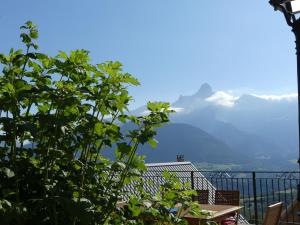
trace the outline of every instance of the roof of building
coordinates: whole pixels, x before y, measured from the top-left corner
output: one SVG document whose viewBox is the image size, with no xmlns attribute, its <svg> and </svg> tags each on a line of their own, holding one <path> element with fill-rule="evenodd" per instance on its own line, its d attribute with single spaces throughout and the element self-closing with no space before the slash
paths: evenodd
<svg viewBox="0 0 300 225">
<path fill-rule="evenodd" d="M 150 163 L 146 164 L 148 170 L 144 173 L 143 178 L 147 181 L 144 185 L 144 189 L 148 192 L 154 195 L 160 191 L 159 189 L 162 184 L 164 184 L 165 180 L 161 174 L 165 171 L 175 173 L 177 178 L 183 183 L 189 183 L 193 189 L 198 190 L 209 190 L 209 203 L 213 204 L 213 195 L 215 188 L 208 179 L 205 178 L 191 162 L 187 161 L 183 162 L 176 162 L 154 163 Z M 135 183 L 130 183 L 132 184 L 127 185 L 125 189 L 130 193 L 135 193 Z"/>
<path fill-rule="evenodd" d="M 164 180 L 162 177 L 162 171 L 166 171 L 175 173 L 177 178 L 182 182 L 188 182 L 194 190 L 209 190 L 209 203 L 213 203 L 213 195 L 215 188 L 208 179 L 206 179 L 202 173 L 189 161 L 183 162 L 176 162 L 154 163 L 150 163 L 146 164 L 147 168 L 147 172 L 144 174 L 144 178 L 153 180 L 155 184 L 145 188 L 149 191 L 154 194 L 159 190 L 159 186 L 163 184 Z"/>
</svg>

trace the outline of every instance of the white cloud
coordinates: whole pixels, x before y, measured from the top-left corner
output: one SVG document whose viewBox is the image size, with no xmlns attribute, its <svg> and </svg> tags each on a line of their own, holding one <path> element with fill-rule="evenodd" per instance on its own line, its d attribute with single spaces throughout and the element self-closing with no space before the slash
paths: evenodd
<svg viewBox="0 0 300 225">
<path fill-rule="evenodd" d="M 214 103 L 218 105 L 220 105 L 226 107 L 233 107 L 235 103 L 235 101 L 239 99 L 239 97 L 234 96 L 231 94 L 227 92 L 222 91 L 218 91 L 211 96 L 205 99 L 206 101 Z"/>
<path fill-rule="evenodd" d="M 298 94 L 296 93 L 291 93 L 293 94 L 276 95 L 260 95 L 252 94 L 253 96 L 263 99 L 273 101 L 280 101 L 284 100 L 288 101 L 297 100 L 297 98 Z"/>
<path fill-rule="evenodd" d="M 205 99 L 207 102 L 211 102 L 215 104 L 230 108 L 233 107 L 234 107 L 235 103 L 240 97 L 233 95 L 234 92 L 230 91 L 219 91 L 217 92 L 211 96 Z M 269 101 L 290 101 L 297 100 L 297 93 L 290 93 L 292 94 L 276 95 L 264 95 L 250 94 L 253 96 Z"/>
</svg>

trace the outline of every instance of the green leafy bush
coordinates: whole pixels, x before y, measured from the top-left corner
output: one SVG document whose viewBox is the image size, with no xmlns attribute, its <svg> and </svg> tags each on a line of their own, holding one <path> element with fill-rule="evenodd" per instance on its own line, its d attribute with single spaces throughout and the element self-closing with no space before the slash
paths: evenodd
<svg viewBox="0 0 300 225">
<path fill-rule="evenodd" d="M 127 90 L 127 85 L 139 85 L 138 81 L 131 75 L 122 71 L 121 62 L 109 62 L 92 65 L 87 50 L 75 50 L 68 54 L 61 51 L 55 58 L 38 51 L 38 46 L 35 41 L 38 37 L 38 30 L 32 22 L 27 22 L 22 28 L 21 38 L 26 47 L 25 51 L 11 49 L 8 55 L 0 54 L 0 66 L 3 70 L 0 79 L 0 223 L 13 225 L 24 224 L 28 225 L 57 224 L 69 225 L 110 224 L 152 224 L 185 223 L 167 210 L 180 201 L 187 208 L 192 192 L 184 190 L 171 177 L 167 178 L 171 183 L 165 185 L 165 198 L 152 197 L 140 188 L 138 193 L 130 198 L 128 206 L 119 208 L 117 203 L 123 195 L 125 185 L 135 180 L 142 183 L 141 176 L 145 170 L 144 157 L 136 154 L 139 145 L 144 144 L 156 145 L 154 138 L 156 128 L 169 121 L 168 116 L 171 111 L 168 103 L 157 102 L 148 103 L 149 115 L 137 117 L 128 115 L 127 107 L 131 99 Z M 108 148 L 115 148 L 115 159 L 111 161 L 103 156 L 102 150 Z M 136 124 L 136 128 L 129 131 L 121 131 L 120 127 L 127 122 Z M 145 202 L 149 202 L 147 207 L 141 207 Z"/>
</svg>

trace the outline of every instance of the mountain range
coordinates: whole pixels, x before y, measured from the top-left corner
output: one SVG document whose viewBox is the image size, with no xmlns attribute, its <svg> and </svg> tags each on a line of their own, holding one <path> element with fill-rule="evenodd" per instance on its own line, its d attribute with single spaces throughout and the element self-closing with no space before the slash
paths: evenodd
<svg viewBox="0 0 300 225">
<path fill-rule="evenodd" d="M 146 155 L 148 162 L 169 161 L 174 161 L 176 154 L 184 154 L 186 160 L 197 162 L 218 163 L 233 163 L 242 165 L 242 168 L 269 169 L 294 169 L 296 165 L 294 162 L 298 156 L 298 148 L 297 95 L 293 94 L 278 96 L 269 96 L 265 95 L 261 96 L 248 94 L 240 96 L 234 96 L 231 92 L 217 91 L 213 91 L 210 85 L 205 83 L 200 88 L 195 94 L 188 96 L 181 96 L 172 104 L 172 108 L 178 112 L 171 116 L 171 124 L 158 130 L 158 134 L 156 138 L 159 142 L 157 150 L 150 151 L 146 146 L 142 148 Z M 146 109 L 144 106 L 132 112 L 134 114 L 139 114 L 146 113 Z"/>
</svg>

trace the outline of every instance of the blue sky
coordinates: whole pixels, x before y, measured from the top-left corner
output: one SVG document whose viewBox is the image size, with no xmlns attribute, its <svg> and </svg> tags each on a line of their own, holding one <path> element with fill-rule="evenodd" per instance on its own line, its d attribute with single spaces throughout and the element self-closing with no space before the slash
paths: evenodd
<svg viewBox="0 0 300 225">
<path fill-rule="evenodd" d="M 69 51 L 77 48 L 90 50 L 93 62 L 98 63 L 109 60 L 120 60 L 124 65 L 124 70 L 131 73 L 139 79 L 142 86 L 129 89 L 136 100 L 132 107 L 139 106 L 150 100 L 175 101 L 180 94 L 185 95 L 194 94 L 204 82 L 211 84 L 215 90 L 232 90 L 236 93 L 277 94 L 286 94 L 296 92 L 296 60 L 294 38 L 281 13 L 273 11 L 267 0 L 253 0 L 249 1 L 233 0 L 229 1 L 219 0 L 200 1 L 196 0 L 97 0 L 29 0 L 25 1 L 9 0 L 2 0 L 0 7 L 1 12 L 0 17 L 1 36 L 0 41 L 0 53 L 7 53 L 10 47 L 19 48 L 19 26 L 29 19 L 39 26 L 40 34 L 39 44 L 40 50 L 54 56 L 60 50 Z"/>
</svg>

